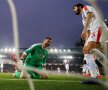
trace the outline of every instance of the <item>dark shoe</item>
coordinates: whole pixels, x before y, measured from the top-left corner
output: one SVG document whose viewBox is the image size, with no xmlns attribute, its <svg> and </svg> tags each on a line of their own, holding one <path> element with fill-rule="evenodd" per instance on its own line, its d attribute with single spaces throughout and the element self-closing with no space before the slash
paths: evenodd
<svg viewBox="0 0 108 90">
<path fill-rule="evenodd" d="M 87 84 L 92 85 L 93 84 L 100 85 L 100 83 L 98 79 L 93 78 L 91 79 L 84 80 L 79 83 L 83 84 Z"/>
</svg>

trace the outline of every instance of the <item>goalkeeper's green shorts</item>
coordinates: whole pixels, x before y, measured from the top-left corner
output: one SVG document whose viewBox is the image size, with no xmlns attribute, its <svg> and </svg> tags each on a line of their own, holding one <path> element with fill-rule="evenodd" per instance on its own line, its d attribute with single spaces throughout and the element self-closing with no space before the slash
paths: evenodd
<svg viewBox="0 0 108 90">
<path fill-rule="evenodd" d="M 27 70 L 27 71 L 31 78 L 35 79 L 39 79 L 43 77 L 42 76 L 33 71 L 29 70 Z M 36 66 L 38 67 L 31 65 L 30 65 L 26 63 L 23 65 L 26 66 L 31 67 L 41 70 L 44 68 L 41 66 Z"/>
</svg>

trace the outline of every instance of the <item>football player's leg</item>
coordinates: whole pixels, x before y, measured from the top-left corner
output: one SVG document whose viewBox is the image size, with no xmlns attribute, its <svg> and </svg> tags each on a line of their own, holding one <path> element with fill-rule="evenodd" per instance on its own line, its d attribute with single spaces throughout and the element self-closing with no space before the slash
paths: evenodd
<svg viewBox="0 0 108 90">
<path fill-rule="evenodd" d="M 83 49 L 86 58 L 86 61 L 89 66 L 89 71 L 90 71 L 91 77 L 96 78 L 97 77 L 97 69 L 96 70 L 95 61 L 94 61 L 94 56 L 91 54 L 90 53 L 92 49 L 96 48 L 97 45 L 97 42 L 99 42 L 99 40 L 101 35 L 100 35 L 100 32 L 97 31 L 97 32 L 90 33 L 90 36 L 88 38 L 86 42 L 86 45 L 84 46 L 84 49 Z M 100 31 L 100 30 L 99 30 Z M 98 41 L 97 41 L 98 40 Z"/>
<path fill-rule="evenodd" d="M 37 72 L 31 71 L 29 70 L 28 72 L 31 77 L 31 78 L 38 79 L 42 78 L 47 79 L 48 77 L 48 76 L 45 70 L 40 66 L 41 67 L 34 67 L 39 71 Z"/>
<path fill-rule="evenodd" d="M 29 76 L 30 76 L 27 72 L 26 70 L 22 70 L 21 73 L 20 78 L 23 78 L 24 79 L 28 77 Z"/>
<path fill-rule="evenodd" d="M 47 79 L 48 77 L 48 75 L 45 70 L 42 66 L 38 67 L 35 67 L 40 71 L 37 73 L 39 77 L 40 75 L 42 79 L 43 78 Z"/>
</svg>

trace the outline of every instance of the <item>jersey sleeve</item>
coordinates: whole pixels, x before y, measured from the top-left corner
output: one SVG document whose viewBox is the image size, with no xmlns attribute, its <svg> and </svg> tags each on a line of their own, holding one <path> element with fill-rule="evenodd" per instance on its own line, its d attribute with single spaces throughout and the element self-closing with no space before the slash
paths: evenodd
<svg viewBox="0 0 108 90">
<path fill-rule="evenodd" d="M 86 6 L 88 5 L 84 6 L 84 8 L 83 8 L 85 16 L 87 16 L 88 13 L 92 13 L 94 8 L 90 6 Z"/>
</svg>

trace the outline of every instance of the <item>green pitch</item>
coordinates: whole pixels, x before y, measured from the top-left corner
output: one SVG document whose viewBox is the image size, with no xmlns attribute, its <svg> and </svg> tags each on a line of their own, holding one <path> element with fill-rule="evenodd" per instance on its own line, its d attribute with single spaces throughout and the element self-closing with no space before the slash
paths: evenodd
<svg viewBox="0 0 108 90">
<path fill-rule="evenodd" d="M 104 90 L 104 88 L 102 86 L 98 85 L 88 85 L 80 84 L 80 81 L 86 79 L 83 77 L 78 75 L 74 75 L 67 77 L 69 76 L 61 75 L 49 75 L 49 78 L 47 79 L 33 80 L 35 86 L 35 90 Z M 0 74 L 0 90 L 30 90 L 29 87 L 29 86 L 26 79 L 21 79 L 13 78 L 12 74 L 10 73 L 3 73 L 5 74 Z"/>
</svg>

